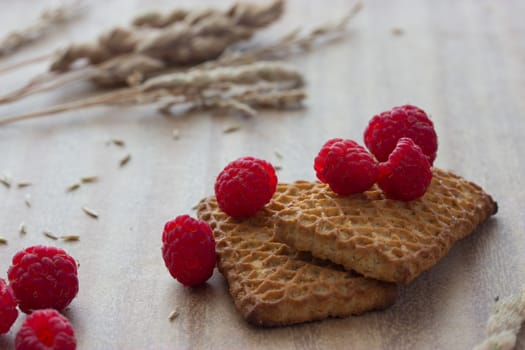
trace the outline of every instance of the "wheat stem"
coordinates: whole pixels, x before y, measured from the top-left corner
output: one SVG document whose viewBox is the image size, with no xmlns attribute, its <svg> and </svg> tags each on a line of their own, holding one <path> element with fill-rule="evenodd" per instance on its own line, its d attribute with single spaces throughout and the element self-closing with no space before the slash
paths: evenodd
<svg viewBox="0 0 525 350">
<path fill-rule="evenodd" d="M 28 96 L 52 90 L 76 81 L 80 81 L 92 76 L 95 70 L 91 67 L 84 67 L 79 69 L 73 70 L 63 74 L 58 74 L 54 72 L 47 72 L 35 77 L 25 85 L 18 89 L 0 98 L 0 103 L 10 103 Z"/>
<path fill-rule="evenodd" d="M 48 59 L 52 57 L 52 54 L 46 54 L 34 57 L 20 61 L 14 63 L 0 68 L 0 74 L 3 74 L 26 66 L 31 64 L 36 63 L 47 60 Z"/>
<path fill-rule="evenodd" d="M 245 93 L 241 96 L 256 105 L 273 106 L 277 107 L 288 104 L 289 100 L 303 100 L 300 96 L 287 96 L 283 93 L 272 97 L 268 94 L 258 97 L 253 94 L 249 94 L 250 90 L 257 90 L 257 93 L 262 93 L 261 86 L 265 89 L 275 90 L 284 89 L 293 89 L 303 86 L 304 81 L 300 72 L 290 65 L 279 62 L 258 62 L 253 64 L 234 67 L 221 67 L 209 70 L 193 71 L 186 73 L 174 73 L 152 78 L 137 87 L 123 89 L 86 99 L 16 116 L 0 119 L 0 125 L 40 117 L 57 114 L 68 111 L 106 104 L 131 103 L 145 104 L 155 102 L 165 97 L 174 98 L 178 96 L 184 97 L 183 101 L 192 103 L 204 96 L 206 91 L 214 91 L 215 85 L 223 85 L 227 83 L 233 86 L 244 89 Z M 225 102 L 233 98 L 219 94 L 212 105 L 221 106 L 221 101 Z M 234 101 L 226 104 L 233 105 Z"/>
<path fill-rule="evenodd" d="M 49 108 L 11 117 L 8 117 L 0 119 L 0 125 L 3 125 L 15 122 L 41 117 L 54 115 L 68 111 L 101 105 L 108 103 L 117 103 L 132 96 L 137 92 L 133 89 L 121 89 L 123 90 L 108 93 L 101 96 L 97 96 L 93 98 L 60 105 Z"/>
</svg>

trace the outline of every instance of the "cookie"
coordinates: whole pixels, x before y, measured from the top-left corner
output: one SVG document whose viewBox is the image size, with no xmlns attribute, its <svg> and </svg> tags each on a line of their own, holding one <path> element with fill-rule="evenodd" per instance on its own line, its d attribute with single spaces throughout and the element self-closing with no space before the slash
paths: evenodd
<svg viewBox="0 0 525 350">
<path fill-rule="evenodd" d="M 328 260 L 368 277 L 384 281 L 400 283 L 408 283 L 424 271 L 430 268 L 448 253 L 455 242 L 470 234 L 483 222 L 497 211 L 497 203 L 477 185 L 449 172 L 433 168 L 433 179 L 425 195 L 418 199 L 409 202 L 387 199 L 377 186 L 361 194 L 342 197 L 332 192 L 327 185 L 318 183 L 301 191 L 291 203 L 274 215 L 276 222 L 276 238 L 300 251 L 310 252 L 315 257 Z"/>
<path fill-rule="evenodd" d="M 253 324 L 261 326 L 281 326 L 334 317 L 343 317 L 360 314 L 370 310 L 386 308 L 395 302 L 397 291 L 397 285 L 366 278 L 353 272 L 347 272 L 341 266 L 314 258 L 309 253 L 301 253 L 274 239 L 274 215 L 285 208 L 300 194 L 315 187 L 314 183 L 299 182 L 292 184 L 279 184 L 271 202 L 255 216 L 247 219 L 239 220 L 231 218 L 218 208 L 215 197 L 204 198 L 198 205 L 198 217 L 211 225 L 217 243 L 218 269 L 225 277 L 229 285 L 229 291 L 237 308 L 245 319 Z"/>
</svg>

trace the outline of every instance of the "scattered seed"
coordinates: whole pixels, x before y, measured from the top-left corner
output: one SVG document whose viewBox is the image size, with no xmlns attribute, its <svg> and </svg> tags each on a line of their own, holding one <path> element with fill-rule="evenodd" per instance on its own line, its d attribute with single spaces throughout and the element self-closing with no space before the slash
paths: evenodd
<svg viewBox="0 0 525 350">
<path fill-rule="evenodd" d="M 87 215 L 92 217 L 96 219 L 98 218 L 99 214 L 92 210 L 84 206 L 83 208 L 82 206 L 82 209 Z"/>
<path fill-rule="evenodd" d="M 276 166 L 274 166 L 275 171 L 279 171 L 282 170 L 282 166 L 278 165 Z"/>
<path fill-rule="evenodd" d="M 22 222 L 19 227 L 19 233 L 21 234 L 25 234 L 27 233 L 25 224 Z"/>
<path fill-rule="evenodd" d="M 25 199 L 24 201 L 27 207 L 30 208 L 31 206 L 30 198 L 31 200 L 31 198 L 29 194 L 26 194 Z"/>
<path fill-rule="evenodd" d="M 45 231 L 44 230 L 43 235 L 53 240 L 58 240 L 58 237 L 51 232 L 49 231 Z"/>
<path fill-rule="evenodd" d="M 169 315 L 168 318 L 170 322 L 174 321 L 180 314 L 178 310 L 179 309 L 177 309 L 173 310 Z"/>
<path fill-rule="evenodd" d="M 80 188 L 80 183 L 75 183 L 71 185 L 66 188 L 66 192 L 72 192 Z"/>
<path fill-rule="evenodd" d="M 224 134 L 232 133 L 240 130 L 241 128 L 242 127 L 238 125 L 234 125 L 232 126 L 226 127 L 223 131 Z"/>
<path fill-rule="evenodd" d="M 121 159 L 119 163 L 120 167 L 122 167 L 126 165 L 130 160 L 132 155 L 128 154 L 123 158 Z"/>
<path fill-rule="evenodd" d="M 65 236 L 61 236 L 60 239 L 66 242 L 79 241 L 80 239 L 81 238 L 77 235 L 63 235 Z"/>
<path fill-rule="evenodd" d="M 18 189 L 19 188 L 23 188 L 27 187 L 32 186 L 32 183 L 28 182 L 21 182 L 17 184 Z"/>
<path fill-rule="evenodd" d="M 396 36 L 400 36 L 404 34 L 404 30 L 400 28 L 392 28 L 391 33 Z"/>
<path fill-rule="evenodd" d="M 180 129 L 176 128 L 174 130 L 173 128 L 172 135 L 174 140 L 176 140 L 180 139 Z"/>
<path fill-rule="evenodd" d="M 8 177 L 4 174 L 4 176 L 3 174 L 1 178 L 0 176 L 0 183 L 2 183 L 5 187 L 9 189 L 11 186 L 11 182 Z"/>
<path fill-rule="evenodd" d="M 125 145 L 125 142 L 123 140 L 119 139 L 112 139 L 111 142 L 112 143 L 117 146 L 122 147 L 126 146 Z"/>
<path fill-rule="evenodd" d="M 283 156 L 278 150 L 274 150 L 274 152 L 275 156 L 279 159 L 282 159 L 283 157 Z"/>
<path fill-rule="evenodd" d="M 6 239 L 2 237 L 0 237 L 0 245 L 7 245 L 8 242 L 7 239 Z"/>
<path fill-rule="evenodd" d="M 197 210 L 199 206 L 197 203 L 196 205 L 195 205 L 190 209 L 193 210 Z"/>
<path fill-rule="evenodd" d="M 80 179 L 82 183 L 93 183 L 98 181 L 98 176 L 86 176 L 88 177 L 83 177 Z"/>
</svg>

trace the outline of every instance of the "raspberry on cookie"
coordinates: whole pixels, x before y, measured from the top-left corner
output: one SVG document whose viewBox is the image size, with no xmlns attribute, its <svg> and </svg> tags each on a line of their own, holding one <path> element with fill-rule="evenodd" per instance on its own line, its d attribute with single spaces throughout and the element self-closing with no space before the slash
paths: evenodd
<svg viewBox="0 0 525 350">
<path fill-rule="evenodd" d="M 331 189 L 336 193 L 342 195 L 348 195 L 356 193 L 361 193 L 369 189 L 375 183 L 377 176 L 377 163 L 368 151 L 363 147 L 351 140 L 345 140 L 337 138 L 328 141 L 324 144 L 314 161 L 314 167 L 317 177 L 321 182 L 328 183 Z"/>
<path fill-rule="evenodd" d="M 217 177 L 215 185 L 215 192 L 220 209 L 229 215 L 236 218 L 253 216 L 269 202 L 275 192 L 277 184 L 277 178 L 274 167 L 268 162 L 264 160 L 251 157 L 242 157 L 228 164 Z"/>
<path fill-rule="evenodd" d="M 364 141 L 366 146 L 380 162 L 386 161 L 391 152 L 394 150 L 399 139 L 403 137 L 409 137 L 419 146 L 427 157 L 431 166 L 435 160 L 438 146 L 437 136 L 432 122 L 424 111 L 417 107 L 409 105 L 399 106 L 391 109 L 373 117 L 370 121 L 364 133 Z"/>
<path fill-rule="evenodd" d="M 416 199 L 424 195 L 432 179 L 432 173 L 430 163 L 419 146 L 410 138 L 401 138 L 390 155 L 387 161 L 379 164 L 378 180 L 378 184 L 388 198 L 399 200 L 408 201 Z"/>
</svg>

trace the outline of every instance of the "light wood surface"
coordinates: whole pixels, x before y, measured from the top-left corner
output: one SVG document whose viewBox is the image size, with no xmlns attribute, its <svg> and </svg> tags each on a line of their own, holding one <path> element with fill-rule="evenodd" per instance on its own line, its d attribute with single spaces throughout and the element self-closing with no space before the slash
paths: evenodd
<svg viewBox="0 0 525 350">
<path fill-rule="evenodd" d="M 80 292 L 65 314 L 74 323 L 80 349 L 253 349 L 257 348 L 336 349 L 469 349 L 483 339 L 486 320 L 495 299 L 518 291 L 525 281 L 524 191 L 525 97 L 525 2 L 517 0 L 423 1 L 416 0 L 394 1 L 365 1 L 365 8 L 352 23 L 346 40 L 289 60 L 306 73 L 309 97 L 304 110 L 285 112 L 265 112 L 254 118 L 216 117 L 206 114 L 171 119 L 158 115 L 153 106 L 134 108 L 98 108 L 0 127 L 0 173 L 9 173 L 15 181 L 32 181 L 34 186 L 22 189 L 0 187 L 0 235 L 10 240 L 7 246 L 0 246 L 0 277 L 5 277 L 13 253 L 32 244 L 55 244 L 64 248 L 79 261 Z M 245 154 L 264 158 L 284 168 L 278 173 L 280 181 L 314 180 L 313 158 L 324 141 L 337 136 L 361 141 L 366 122 L 376 113 L 404 103 L 419 105 L 431 114 L 439 136 L 439 149 L 436 166 L 451 170 L 484 187 L 499 203 L 499 213 L 468 238 L 458 243 L 446 258 L 411 284 L 401 287 L 398 302 L 387 310 L 345 319 L 336 319 L 277 329 L 258 329 L 248 325 L 235 310 L 224 279 L 217 271 L 205 286 L 195 289 L 185 288 L 170 277 L 160 255 L 160 236 L 165 221 L 179 214 L 188 213 L 201 197 L 212 194 L 215 176 L 227 162 Z M 72 40 L 86 40 L 144 10 L 182 5 L 202 6 L 213 1 L 90 1 L 89 10 L 76 26 L 56 34 L 2 64 L 45 53 Z M 255 38 L 263 43 L 299 25 L 308 27 L 341 17 L 350 6 L 350 1 L 308 1 L 290 0 L 285 18 Z M 74 99 L 90 88 L 87 84 L 76 84 L 63 91 L 41 95 L 10 105 L 0 106 L 0 117 Z M 21 26 L 32 18 L 49 2 L 0 2 L 0 33 Z M 36 72 L 46 69 L 44 64 L 1 77 L 0 93 L 7 92 Z M 42 235 L 42 230 L 80 235 L 80 242 L 53 242 Z M 100 175 L 100 181 L 66 194 L 65 187 L 86 175 Z M 14 349 L 14 336 L 25 316 L 21 315 L 10 333 L 0 337 L 0 349 Z M 98 221 L 87 216 L 79 209 L 85 205 L 101 213 Z M 127 141 L 125 149 L 104 144 L 113 137 Z M 241 131 L 223 135 L 223 128 L 240 123 Z M 121 169 L 117 162 L 129 152 L 133 158 Z M 177 307 L 181 315 L 171 323 L 166 317 Z M 26 223 L 28 233 L 22 237 L 17 232 L 21 221 Z M 172 139 L 172 128 L 180 128 L 180 140 Z M 31 196 L 31 209 L 24 204 L 26 194 Z M 525 336 L 519 336 L 518 349 L 525 345 Z M 393 35 L 392 28 L 401 28 L 403 35 Z M 282 161 L 273 154 L 276 148 L 283 156 Z"/>
</svg>

